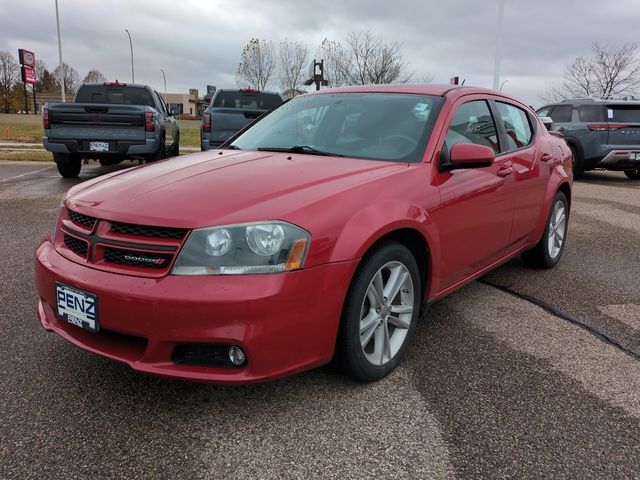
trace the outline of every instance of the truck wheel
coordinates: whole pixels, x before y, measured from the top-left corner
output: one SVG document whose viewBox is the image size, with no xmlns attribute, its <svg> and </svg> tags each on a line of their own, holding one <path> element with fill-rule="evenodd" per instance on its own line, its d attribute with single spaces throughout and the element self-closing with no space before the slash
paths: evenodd
<svg viewBox="0 0 640 480">
<path fill-rule="evenodd" d="M 57 168 L 61 176 L 65 178 L 75 178 L 79 175 L 81 168 L 81 159 L 73 156 L 69 154 L 55 153 L 54 152 L 53 156 L 55 163 L 56 161 Z"/>
<path fill-rule="evenodd" d="M 584 173 L 583 162 L 581 157 L 577 149 L 573 145 L 569 145 L 572 155 L 572 167 L 574 179 L 578 179 L 582 178 Z"/>
<path fill-rule="evenodd" d="M 566 242 L 568 227 L 569 206 L 566 196 L 562 191 L 558 191 L 555 196 L 548 216 L 545 229 L 541 239 L 533 249 L 523 252 L 522 257 L 523 261 L 528 265 L 537 268 L 552 268 L 558 263 L 562 255 Z"/>
<path fill-rule="evenodd" d="M 344 369 L 349 376 L 360 382 L 369 382 L 377 380 L 392 372 L 402 359 L 414 335 L 419 314 L 422 290 L 420 276 L 415 259 L 410 251 L 401 244 L 389 241 L 382 244 L 365 257 L 354 276 L 345 301 L 336 347 L 336 355 L 334 361 L 337 367 Z"/>
<path fill-rule="evenodd" d="M 164 136 L 161 140 L 161 145 L 157 152 L 151 155 L 146 158 L 147 162 L 152 162 L 156 161 L 161 160 L 167 157 L 167 154 L 165 145 L 165 141 Z"/>
<path fill-rule="evenodd" d="M 173 157 L 177 157 L 180 155 L 179 150 L 179 144 L 180 138 L 178 133 L 174 138 L 174 144 L 172 147 L 171 155 L 169 155 Z"/>
<path fill-rule="evenodd" d="M 635 169 L 633 170 L 625 170 L 624 172 L 627 177 L 632 180 L 640 180 L 640 169 Z"/>
</svg>

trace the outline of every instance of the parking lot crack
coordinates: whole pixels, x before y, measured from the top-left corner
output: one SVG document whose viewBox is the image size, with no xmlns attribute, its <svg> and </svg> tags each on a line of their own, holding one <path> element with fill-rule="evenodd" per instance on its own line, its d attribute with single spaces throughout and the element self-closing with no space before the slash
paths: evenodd
<svg viewBox="0 0 640 480">
<path fill-rule="evenodd" d="M 560 318 L 584 329 L 600 340 L 613 346 L 637 360 L 640 360 L 640 353 L 631 348 L 622 340 L 610 334 L 595 324 L 571 314 L 556 306 L 548 303 L 538 298 L 528 294 L 520 292 L 508 286 L 498 284 L 483 278 L 479 280 L 479 282 L 491 287 L 498 289 L 515 297 L 536 305 L 556 317 Z"/>
</svg>

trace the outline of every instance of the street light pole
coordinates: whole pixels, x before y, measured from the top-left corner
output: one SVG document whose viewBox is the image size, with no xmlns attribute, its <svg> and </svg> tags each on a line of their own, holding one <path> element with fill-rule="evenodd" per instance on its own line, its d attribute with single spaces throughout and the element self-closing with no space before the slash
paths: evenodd
<svg viewBox="0 0 640 480">
<path fill-rule="evenodd" d="M 166 78 L 166 77 L 165 73 L 163 69 L 160 69 L 163 75 L 164 84 L 165 102 L 167 101 L 166 99 L 167 95 Z"/>
<path fill-rule="evenodd" d="M 494 65 L 493 88 L 494 90 L 498 90 L 500 79 L 501 46 L 502 40 L 502 34 L 504 14 L 504 10 L 505 0 L 498 0 L 498 16 L 496 32 L 496 41 L 495 58 Z"/>
<path fill-rule="evenodd" d="M 499 91 L 502 91 L 504 86 L 509 80 L 507 79 L 503 81 L 500 86 Z"/>
<path fill-rule="evenodd" d="M 61 39 L 59 18 L 58 7 L 58 2 L 59 1 L 55 0 L 56 17 L 57 33 L 58 42 L 59 60 L 59 67 L 60 69 L 59 80 L 61 87 L 61 98 L 63 103 L 66 102 L 66 97 L 64 81 L 64 72 L 63 65 L 62 50 Z"/>
<path fill-rule="evenodd" d="M 132 41 L 130 33 L 126 28 L 125 31 L 127 34 L 129 38 L 131 55 L 131 69 L 132 79 L 132 83 L 135 83 L 134 70 L 134 61 L 133 52 Z"/>
</svg>

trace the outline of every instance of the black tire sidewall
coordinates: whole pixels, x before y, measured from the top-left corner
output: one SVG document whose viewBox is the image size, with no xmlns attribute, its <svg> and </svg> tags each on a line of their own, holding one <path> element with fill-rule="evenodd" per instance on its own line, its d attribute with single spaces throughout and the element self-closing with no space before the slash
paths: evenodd
<svg viewBox="0 0 640 480">
<path fill-rule="evenodd" d="M 390 241 L 382 244 L 363 259 L 354 276 L 348 291 L 342 317 L 337 346 L 338 360 L 353 378 L 362 382 L 369 382 L 382 378 L 395 369 L 405 355 L 414 335 L 419 315 L 423 289 L 421 283 L 419 271 L 414 257 L 406 247 L 399 243 Z M 391 361 L 382 366 L 372 365 L 365 357 L 360 344 L 360 317 L 362 304 L 368 287 L 373 277 L 380 268 L 391 261 L 398 261 L 404 264 L 411 275 L 414 287 L 414 310 L 411 324 L 403 345 Z"/>
<path fill-rule="evenodd" d="M 569 218 L 569 205 L 566 196 L 562 191 L 558 191 L 553 200 L 547 217 L 545 229 L 541 241 L 543 244 L 542 252 L 546 266 L 551 267 L 556 265 L 561 259 L 567 242 Z M 558 201 L 562 201 L 565 208 L 565 233 L 559 253 L 555 258 L 552 258 L 549 251 L 548 243 L 548 239 L 550 227 L 550 221 L 553 214 L 555 205 Z"/>
<path fill-rule="evenodd" d="M 625 170 L 624 172 L 627 177 L 628 178 L 632 180 L 640 180 L 640 169 L 636 169 L 632 170 Z"/>
</svg>

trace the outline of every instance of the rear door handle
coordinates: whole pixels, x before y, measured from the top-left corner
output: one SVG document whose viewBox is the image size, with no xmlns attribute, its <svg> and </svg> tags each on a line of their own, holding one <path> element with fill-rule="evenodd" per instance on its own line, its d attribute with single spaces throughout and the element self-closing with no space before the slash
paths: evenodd
<svg viewBox="0 0 640 480">
<path fill-rule="evenodd" d="M 548 162 L 552 160 L 553 159 L 553 155 L 548 153 L 543 153 L 541 157 L 541 161 L 546 162 Z"/>
<path fill-rule="evenodd" d="M 512 166 L 503 166 L 502 168 L 501 166 L 497 172 L 497 175 L 501 177 L 505 177 L 513 173 L 514 170 Z"/>
</svg>

